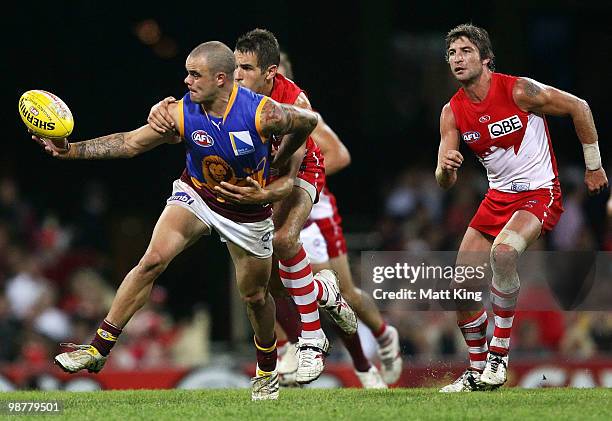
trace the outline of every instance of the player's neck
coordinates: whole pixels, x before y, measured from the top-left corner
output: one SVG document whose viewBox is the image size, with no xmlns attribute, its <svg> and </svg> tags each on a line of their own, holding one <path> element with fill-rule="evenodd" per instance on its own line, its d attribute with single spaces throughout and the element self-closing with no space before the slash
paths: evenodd
<svg viewBox="0 0 612 421">
<path fill-rule="evenodd" d="M 215 98 L 209 101 L 204 101 L 201 105 L 203 109 L 208 115 L 216 117 L 223 117 L 225 113 L 234 87 L 234 83 L 230 83 L 232 84 L 228 84 L 222 88 L 220 94 Z"/>
<path fill-rule="evenodd" d="M 490 88 L 491 84 L 492 76 L 492 72 L 486 69 L 476 78 L 469 80 L 462 84 L 464 91 L 468 98 L 472 102 L 482 102 L 486 98 Z"/>
<path fill-rule="evenodd" d="M 275 78 L 273 78 L 269 81 L 266 81 L 264 87 L 262 94 L 269 97 L 270 96 L 274 86 L 274 82 Z"/>
</svg>

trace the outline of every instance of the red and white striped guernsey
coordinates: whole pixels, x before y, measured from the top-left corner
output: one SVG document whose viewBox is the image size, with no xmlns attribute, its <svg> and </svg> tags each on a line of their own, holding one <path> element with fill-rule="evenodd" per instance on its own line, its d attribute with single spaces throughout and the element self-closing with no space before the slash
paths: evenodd
<svg viewBox="0 0 612 421">
<path fill-rule="evenodd" d="M 503 192 L 514 193 L 558 186 L 558 175 L 557 166 L 546 121 L 543 115 L 522 111 L 514 102 L 512 92 L 518 77 L 492 72 L 491 84 L 486 98 L 480 103 L 471 102 L 462 87 L 451 99 L 450 103 L 461 138 L 478 157 L 486 170 L 490 188 Z"/>
</svg>

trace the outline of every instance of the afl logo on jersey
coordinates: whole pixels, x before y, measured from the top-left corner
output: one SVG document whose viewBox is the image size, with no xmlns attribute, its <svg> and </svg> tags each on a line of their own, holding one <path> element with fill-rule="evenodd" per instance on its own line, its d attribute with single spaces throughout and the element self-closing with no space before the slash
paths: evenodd
<svg viewBox="0 0 612 421">
<path fill-rule="evenodd" d="M 480 123 L 485 123 L 489 121 L 490 121 L 491 118 L 490 115 L 484 115 L 480 117 L 479 120 Z"/>
<path fill-rule="evenodd" d="M 202 130 L 193 131 L 191 137 L 194 142 L 201 146 L 208 147 L 212 146 L 214 144 L 214 140 L 206 131 Z"/>
<path fill-rule="evenodd" d="M 481 136 L 479 132 L 475 131 L 471 131 L 467 132 L 464 132 L 462 136 L 464 141 L 469 144 L 474 142 L 480 139 Z"/>
</svg>

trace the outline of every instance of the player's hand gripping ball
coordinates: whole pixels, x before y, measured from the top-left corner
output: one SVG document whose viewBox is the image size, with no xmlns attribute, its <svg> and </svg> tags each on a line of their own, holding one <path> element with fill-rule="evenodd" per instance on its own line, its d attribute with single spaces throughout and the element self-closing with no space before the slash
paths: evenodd
<svg viewBox="0 0 612 421">
<path fill-rule="evenodd" d="M 59 139 L 64 138 L 72 133 L 74 126 L 74 122 L 72 114 L 67 105 L 58 97 L 51 93 L 41 90 L 31 90 L 24 93 L 19 100 L 19 113 L 28 130 L 37 136 L 50 139 Z"/>
</svg>

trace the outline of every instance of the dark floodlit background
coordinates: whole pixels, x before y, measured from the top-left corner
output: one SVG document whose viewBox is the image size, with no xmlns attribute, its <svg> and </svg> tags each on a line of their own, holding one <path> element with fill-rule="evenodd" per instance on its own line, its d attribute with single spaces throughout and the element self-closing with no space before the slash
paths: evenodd
<svg viewBox="0 0 612 421">
<path fill-rule="evenodd" d="M 597 124 L 604 163 L 609 166 L 611 120 L 608 115 L 612 33 L 608 20 L 612 7 L 602 2 L 551 1 L 529 2 L 419 2 L 362 0 L 355 2 L 326 2 L 324 6 L 306 2 L 155 3 L 86 1 L 20 2 L 1 18 L 4 44 L 1 63 L 3 140 L 0 158 L 0 324 L 3 330 L 1 358 L 11 363 L 51 355 L 57 350 L 48 344 L 70 339 L 88 341 L 94 325 L 104 316 L 114 289 L 144 252 L 155 222 L 184 164 L 183 146 L 164 146 L 131 160 L 64 162 L 51 159 L 29 138 L 16 110 L 19 96 L 28 89 L 43 89 L 55 93 L 69 105 L 75 118 L 73 141 L 128 130 L 144 125 L 151 105 L 167 95 L 183 96 L 184 58 L 198 43 L 218 39 L 232 48 L 237 37 L 255 27 L 271 29 L 292 60 L 296 82 L 308 92 L 311 102 L 350 149 L 353 164 L 328 180 L 332 191 L 336 194 L 355 266 L 361 250 L 454 250 L 486 187 L 484 171 L 470 152 L 462 149 L 466 158 L 457 188 L 447 194 L 436 187 L 433 176 L 439 139 L 438 124 L 440 110 L 457 88 L 444 61 L 444 35 L 452 26 L 470 21 L 489 30 L 499 72 L 529 76 L 588 100 Z M 210 321 L 208 339 L 231 349 L 249 337 L 230 282 L 231 266 L 225 249 L 214 234 L 179 256 L 157 282 L 149 322 L 169 336 L 193 321 L 194 314 L 206 314 Z M 548 119 L 561 174 L 567 209 L 559 235 L 541 241 L 540 248 L 612 250 L 605 205 L 609 192 L 594 199 L 584 196 L 582 151 L 569 118 Z M 582 322 L 584 340 L 597 351 L 612 351 L 612 320 L 608 314 L 584 316 L 566 313 L 549 323 L 535 318 L 526 329 L 524 345 L 535 335 L 534 352 L 550 355 L 564 352 L 566 337 Z M 400 327 L 407 359 L 451 354 L 463 359 L 466 351 L 418 337 L 417 331 L 428 315 L 387 314 L 391 322 Z M 58 321 L 49 328 L 38 317 L 50 308 Z M 554 338 L 538 341 L 554 325 L 559 330 Z M 15 284 L 15 276 L 30 273 L 34 279 Z M 445 325 L 453 326 L 452 313 Z M 38 295 L 48 297 L 41 305 Z M 19 288 L 29 291 L 25 299 Z"/>
</svg>

